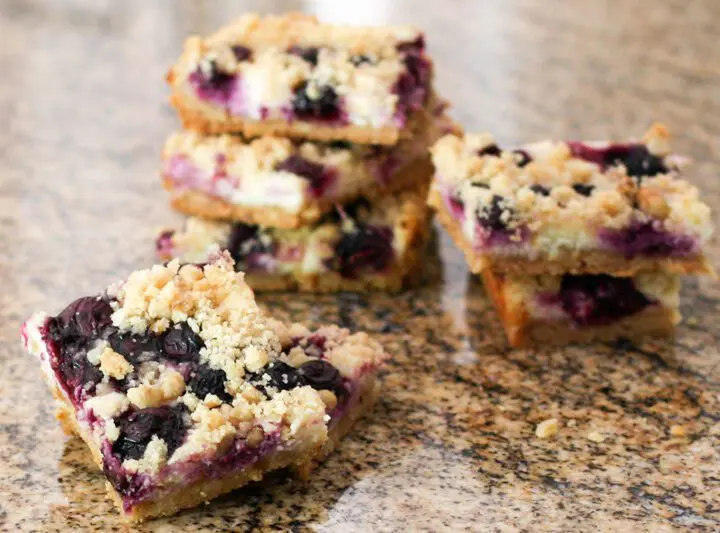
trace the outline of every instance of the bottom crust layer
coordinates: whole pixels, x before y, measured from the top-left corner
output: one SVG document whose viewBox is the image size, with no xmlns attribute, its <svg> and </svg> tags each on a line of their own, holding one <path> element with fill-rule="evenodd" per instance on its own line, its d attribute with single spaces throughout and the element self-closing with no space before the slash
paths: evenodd
<svg viewBox="0 0 720 533">
<path fill-rule="evenodd" d="M 472 245 L 465 236 L 461 226 L 447 210 L 440 193 L 435 188 L 431 188 L 428 203 L 437 212 L 438 220 L 448 232 L 455 243 L 463 252 L 470 270 L 477 274 L 491 266 L 495 271 L 522 275 L 545 274 L 557 275 L 570 274 L 607 274 L 615 276 L 632 276 L 635 272 L 658 270 L 670 273 L 683 274 L 703 274 L 715 276 L 715 272 L 704 257 L 682 259 L 672 258 L 654 258 L 638 257 L 627 259 L 621 255 L 600 251 L 585 251 L 578 255 L 571 251 L 563 254 L 557 259 L 550 261 L 546 259 L 530 259 L 509 255 L 489 255 L 479 254 L 474 251 Z"/>
<path fill-rule="evenodd" d="M 612 324 L 599 326 L 586 326 L 579 328 L 569 321 L 555 320 L 539 320 L 531 318 L 523 306 L 515 307 L 508 306 L 503 297 L 501 279 L 486 268 L 482 273 L 484 285 L 498 312 L 510 345 L 515 348 L 520 348 L 543 345 L 563 345 L 573 343 L 588 343 L 600 341 L 611 341 L 623 338 L 635 340 L 650 336 L 659 337 L 672 337 L 679 317 L 675 311 L 657 305 L 648 307 L 637 313 L 620 319 Z"/>
<path fill-rule="evenodd" d="M 133 507 L 129 513 L 123 511 L 123 501 L 120 495 L 109 482 L 105 483 L 108 495 L 115 503 L 124 520 L 133 523 L 142 522 L 149 519 L 172 515 L 183 509 L 191 508 L 239 488 L 251 482 L 261 480 L 265 473 L 288 467 L 301 479 L 307 479 L 313 469 L 329 456 L 358 419 L 371 410 L 378 396 L 379 388 L 374 376 L 368 375 L 360 384 L 357 403 L 348 410 L 337 424 L 330 428 L 327 441 L 320 446 L 301 452 L 290 450 L 275 453 L 232 475 L 217 479 L 204 479 L 155 500 L 143 502 Z M 74 414 L 73 408 L 58 388 L 54 387 L 52 391 L 58 406 L 56 417 L 66 434 L 79 436 L 88 447 L 97 466 L 102 470 L 103 465 L 102 454 L 90 437 L 83 431 Z"/>
</svg>

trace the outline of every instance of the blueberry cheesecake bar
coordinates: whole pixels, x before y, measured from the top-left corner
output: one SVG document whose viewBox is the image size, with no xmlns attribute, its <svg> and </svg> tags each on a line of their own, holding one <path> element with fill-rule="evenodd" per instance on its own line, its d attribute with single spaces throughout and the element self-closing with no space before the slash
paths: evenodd
<svg viewBox="0 0 720 533">
<path fill-rule="evenodd" d="M 298 323 L 287 326 L 261 314 L 250 289 L 228 255 L 219 253 L 204 264 L 181 264 L 177 261 L 132 273 L 126 281 L 112 285 L 100 295 L 79 298 L 56 316 L 37 313 L 22 326 L 22 338 L 28 351 L 39 358 L 46 381 L 58 404 L 58 417 L 67 431 L 80 435 L 107 479 L 106 488 L 126 520 L 138 521 L 192 507 L 262 477 L 268 471 L 290 466 L 304 475 L 331 450 L 357 417 L 369 410 L 376 396 L 375 374 L 386 356 L 380 346 L 363 333 L 352 334 L 334 326 L 311 331 Z"/>
<path fill-rule="evenodd" d="M 213 221 L 192 217 L 186 220 L 184 228 L 178 231 L 162 230 L 155 244 L 161 259 L 179 258 L 183 262 L 202 261 L 219 248 L 230 251 L 238 269 L 245 272 L 248 284 L 257 291 L 296 290 L 310 292 L 356 291 L 375 290 L 398 291 L 416 282 L 422 274 L 422 253 L 428 240 L 429 212 L 425 204 L 427 186 L 383 198 L 372 204 L 362 199 L 352 204 L 338 207 L 315 224 L 295 229 L 283 229 L 254 225 Z"/>
<path fill-rule="evenodd" d="M 495 271 L 530 274 L 596 273 L 629 276 L 638 271 L 660 269 L 672 273 L 713 274 L 702 249 L 713 232 L 710 208 L 700 200 L 698 189 L 680 176 L 686 159 L 670 153 L 668 130 L 661 125 L 654 125 L 639 142 L 539 142 L 514 150 L 500 149 L 490 134 L 446 135 L 431 148 L 435 177 L 429 201 L 438 212 L 439 219 L 463 250 L 472 270 L 477 273 L 491 265 Z"/>
<path fill-rule="evenodd" d="M 395 191 L 411 188 L 428 180 L 432 173 L 428 149 L 440 136 L 453 128 L 445 117 L 428 117 L 414 137 L 401 140 L 396 146 L 362 145 L 341 141 L 326 143 L 294 141 L 288 138 L 267 136 L 248 141 L 237 135 L 206 136 L 187 130 L 172 134 L 166 142 L 163 154 L 163 178 L 165 186 L 170 192 L 173 207 L 188 215 L 282 228 L 293 228 L 316 223 L 324 215 L 332 211 L 335 203 L 346 204 L 362 197 L 372 201 Z"/>
<path fill-rule="evenodd" d="M 659 272 L 643 272 L 631 277 L 615 277 L 603 274 L 560 275 L 521 275 L 496 272 L 489 268 L 482 271 L 484 284 L 498 311 L 510 344 L 514 347 L 525 347 L 533 345 L 555 345 L 580 342 L 609 341 L 621 338 L 636 339 L 648 336 L 672 337 L 676 323 L 680 322 L 679 303 L 680 280 L 678 275 Z"/>
<path fill-rule="evenodd" d="M 172 90 L 171 102 L 178 111 L 185 127 L 212 134 L 227 132 L 241 133 L 248 137 L 272 134 L 323 141 L 344 140 L 359 143 L 392 145 L 412 131 L 412 125 L 432 98 L 432 64 L 425 52 L 424 35 L 411 27 L 359 27 L 323 24 L 311 16 L 293 13 L 277 16 L 244 15 L 208 38 L 192 37 L 186 41 L 183 54 L 166 76 Z"/>
</svg>

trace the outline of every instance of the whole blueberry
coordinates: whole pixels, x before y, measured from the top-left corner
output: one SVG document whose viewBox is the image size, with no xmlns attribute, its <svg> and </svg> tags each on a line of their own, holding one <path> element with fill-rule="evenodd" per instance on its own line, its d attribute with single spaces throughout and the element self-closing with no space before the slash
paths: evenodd
<svg viewBox="0 0 720 533">
<path fill-rule="evenodd" d="M 158 337 L 150 333 L 138 334 L 114 332 L 108 337 L 108 341 L 114 351 L 124 356 L 133 364 L 136 364 L 151 360 L 157 359 L 161 346 Z"/>
<path fill-rule="evenodd" d="M 198 364 L 190 373 L 190 377 L 187 383 L 188 388 L 201 400 L 205 398 L 208 394 L 213 394 L 218 397 L 221 401 L 228 403 L 232 403 L 232 396 L 225 390 L 225 384 L 227 377 L 224 371 L 220 369 L 215 369 L 203 364 Z"/>
<path fill-rule="evenodd" d="M 190 327 L 185 321 L 184 323 L 175 326 L 166 332 L 162 342 L 162 348 L 167 357 L 174 359 L 186 361 L 194 360 L 198 360 L 200 350 L 204 345 L 202 340 Z"/>
<path fill-rule="evenodd" d="M 275 361 L 264 369 L 264 374 L 269 377 L 270 381 L 268 385 L 276 388 L 280 390 L 289 390 L 298 386 L 298 374 L 297 369 L 281 361 Z"/>
<path fill-rule="evenodd" d="M 332 390 L 338 388 L 342 381 L 340 373 L 336 368 L 326 361 L 321 359 L 315 359 L 302 364 L 298 369 L 298 373 L 303 384 L 308 385 L 317 390 Z"/>
</svg>

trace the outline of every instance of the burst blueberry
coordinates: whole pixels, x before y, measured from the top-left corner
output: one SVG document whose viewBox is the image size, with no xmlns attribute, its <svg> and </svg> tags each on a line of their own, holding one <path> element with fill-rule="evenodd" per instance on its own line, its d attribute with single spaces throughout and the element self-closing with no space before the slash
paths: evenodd
<svg viewBox="0 0 720 533">
<path fill-rule="evenodd" d="M 316 197 L 322 196 L 333 181 L 333 173 L 323 165 L 306 159 L 299 155 L 294 154 L 283 161 L 276 166 L 276 170 L 292 173 L 302 177 L 309 181 L 312 194 Z"/>
<path fill-rule="evenodd" d="M 73 302 L 60 313 L 57 317 L 57 322 L 60 327 L 62 336 L 66 338 L 79 336 L 84 337 L 89 337 L 95 335 L 105 328 L 111 325 L 111 321 L 110 316 L 113 311 L 109 303 L 103 299 L 98 297 L 83 297 Z"/>
<path fill-rule="evenodd" d="M 382 271 L 391 263 L 394 253 L 392 245 L 392 229 L 385 227 L 379 227 L 360 223 L 356 223 L 355 229 L 345 233 L 336 247 L 336 254 L 339 264 L 339 270 L 342 276 L 352 278 L 364 270 Z"/>
<path fill-rule="evenodd" d="M 185 422 L 186 408 L 182 403 L 174 406 L 168 406 L 144 409 L 130 412 L 116 419 L 115 423 L 121 433 L 112 446 L 113 454 L 117 455 L 121 460 L 130 459 L 140 459 L 144 454 L 146 448 L 154 435 L 163 440 L 167 446 L 167 453 L 169 457 L 182 444 L 187 430 Z"/>
<path fill-rule="evenodd" d="M 562 280 L 559 296 L 563 309 L 577 325 L 601 325 L 611 323 L 619 319 L 639 312 L 651 303 L 646 296 L 637 290 L 631 278 L 613 277 L 606 275 L 565 275 Z"/>
</svg>

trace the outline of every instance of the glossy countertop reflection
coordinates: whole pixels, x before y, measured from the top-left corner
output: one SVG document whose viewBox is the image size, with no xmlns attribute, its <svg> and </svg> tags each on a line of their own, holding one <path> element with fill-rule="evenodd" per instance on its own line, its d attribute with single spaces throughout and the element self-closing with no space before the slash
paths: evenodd
<svg viewBox="0 0 720 533">
<path fill-rule="evenodd" d="M 717 39 L 720 5 L 716 0 L 610 0 L 364 1 L 147 2 L 6 0 L 0 2 L 0 266 L 0 531 L 128 531 L 105 496 L 103 481 L 79 440 L 63 436 L 36 362 L 22 352 L 18 326 L 34 310 L 56 312 L 76 297 L 91 293 L 153 261 L 154 228 L 181 220 L 168 206 L 158 175 L 160 146 L 178 122 L 168 105 L 163 76 L 190 33 L 207 33 L 240 12 L 306 10 L 329 20 L 359 23 L 411 23 L 423 28 L 437 66 L 437 90 L 453 103 L 452 116 L 469 130 L 492 130 L 502 146 L 544 138 L 597 138 L 639 136 L 653 120 L 664 121 L 675 135 L 675 148 L 696 160 L 691 175 L 710 204 L 720 213 L 720 50 Z M 687 279 L 682 294 L 683 323 L 674 342 L 574 347 L 564 349 L 510 350 L 479 280 L 469 275 L 460 254 L 438 228 L 423 287 L 398 296 L 345 294 L 325 296 L 259 295 L 260 302 L 276 316 L 318 324 L 328 322 L 372 332 L 394 357 L 383 374 L 384 394 L 374 410 L 308 482 L 280 475 L 174 517 L 150 522 L 142 530 L 495 531 L 720 531 L 720 288 L 714 280 Z M 543 440 L 535 436 L 535 424 L 554 416 L 562 423 L 557 437 Z M 713 243 L 709 254 L 717 267 L 719 250 Z"/>
</svg>

